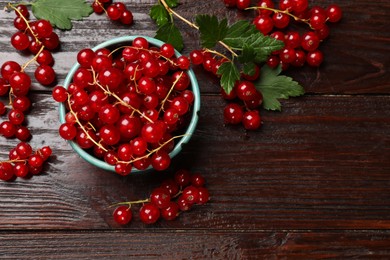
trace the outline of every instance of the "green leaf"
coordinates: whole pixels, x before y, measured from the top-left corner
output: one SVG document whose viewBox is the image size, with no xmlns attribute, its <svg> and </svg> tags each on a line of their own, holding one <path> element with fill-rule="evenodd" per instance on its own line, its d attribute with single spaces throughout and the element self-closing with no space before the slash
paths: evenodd
<svg viewBox="0 0 390 260">
<path fill-rule="evenodd" d="M 304 94 L 304 90 L 302 86 L 300 86 L 298 82 L 295 81 L 290 77 L 279 75 L 281 71 L 280 65 L 277 69 L 272 69 L 267 66 L 269 65 L 264 65 L 261 69 L 261 75 L 259 79 L 254 83 L 257 90 L 261 92 L 263 96 L 263 107 L 268 110 L 281 110 L 281 105 L 278 99 L 287 99 L 290 97 L 296 97 Z"/>
<path fill-rule="evenodd" d="M 178 4 L 178 0 L 167 0 L 165 1 L 170 8 L 173 8 L 177 6 Z"/>
<path fill-rule="evenodd" d="M 244 63 L 243 66 L 242 72 L 247 75 L 252 76 L 254 75 L 256 71 L 255 67 L 256 67 L 255 63 L 251 62 L 246 62 L 248 63 Z"/>
<path fill-rule="evenodd" d="M 225 92 L 229 94 L 232 90 L 236 82 L 236 81 L 240 79 L 240 74 L 237 68 L 233 62 L 225 62 L 221 64 L 221 65 L 218 69 L 217 74 L 221 76 L 220 83 Z"/>
<path fill-rule="evenodd" d="M 31 3 L 32 7 L 32 11 L 34 15 L 38 19 L 45 19 L 49 21 L 52 25 L 57 27 L 60 29 L 72 29 L 72 20 L 79 20 L 90 15 L 93 11 L 92 6 L 83 0 L 36 0 Z"/>
<path fill-rule="evenodd" d="M 155 38 L 156 38 L 167 43 L 169 43 L 173 45 L 179 52 L 183 49 L 183 39 L 181 34 L 178 28 L 172 23 L 167 23 L 163 25 L 157 30 Z"/>
<path fill-rule="evenodd" d="M 252 46 L 245 44 L 242 48 L 241 54 L 237 57 L 238 61 L 242 63 L 250 62 L 254 61 L 255 57 L 255 48 Z"/>
<path fill-rule="evenodd" d="M 225 38 L 227 31 L 228 26 L 227 25 L 227 19 L 224 19 L 220 21 L 217 20 L 219 19 L 215 16 L 205 15 L 197 15 L 196 18 L 196 22 L 199 27 L 200 37 L 202 46 L 206 48 L 211 48 L 215 46 L 218 41 L 220 41 Z"/>
<path fill-rule="evenodd" d="M 157 4 L 153 6 L 152 7 L 150 11 L 150 17 L 155 21 L 158 26 L 161 26 L 169 22 L 169 15 L 164 6 L 160 4 Z"/>
<path fill-rule="evenodd" d="M 250 21 L 244 20 L 240 20 L 229 27 L 227 31 L 226 35 L 222 42 L 224 42 L 230 46 L 235 47 L 233 46 L 240 47 L 241 47 L 246 38 L 253 34 L 258 33 L 258 32 L 254 25 L 249 22 Z"/>
</svg>

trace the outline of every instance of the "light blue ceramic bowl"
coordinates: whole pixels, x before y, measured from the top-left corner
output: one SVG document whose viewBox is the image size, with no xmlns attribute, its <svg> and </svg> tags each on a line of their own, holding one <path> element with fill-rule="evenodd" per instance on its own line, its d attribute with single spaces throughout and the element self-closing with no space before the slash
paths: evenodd
<svg viewBox="0 0 390 260">
<path fill-rule="evenodd" d="M 173 150 L 170 154 L 171 158 L 175 157 L 182 149 L 182 145 L 187 144 L 195 130 L 198 120 L 198 113 L 200 109 L 200 95 L 198 83 L 194 73 L 190 68 L 187 73 L 188 73 L 191 83 L 191 89 L 194 94 L 194 103 L 192 107 L 192 117 L 183 137 L 177 141 L 175 146 Z M 114 45 L 116 46 L 130 43 L 137 37 L 142 37 L 148 40 L 151 45 L 158 47 L 165 43 L 152 37 L 136 35 L 134 36 L 125 36 L 111 39 L 100 44 L 91 49 L 95 51 L 101 48 L 109 48 Z M 103 169 L 111 171 L 115 171 L 114 166 L 108 164 L 102 160 L 95 157 L 83 149 L 78 146 L 75 142 L 69 140 L 69 143 L 73 149 L 78 155 L 91 164 Z M 68 74 L 63 84 L 66 89 L 72 81 L 73 76 L 76 71 L 80 66 L 77 62 L 71 69 Z M 65 117 L 66 111 L 65 106 L 62 102 L 59 106 L 59 115 L 61 123 L 65 123 Z M 140 173 L 151 170 L 153 168 L 149 167 L 148 169 L 142 171 L 134 168 L 132 169 L 132 173 Z M 175 53 L 178 58 L 181 54 L 176 51 Z"/>
</svg>

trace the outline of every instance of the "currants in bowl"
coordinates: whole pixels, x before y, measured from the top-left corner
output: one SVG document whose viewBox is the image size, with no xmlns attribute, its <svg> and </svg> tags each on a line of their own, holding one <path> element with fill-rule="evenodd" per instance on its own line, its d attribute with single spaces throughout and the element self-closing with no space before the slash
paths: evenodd
<svg viewBox="0 0 390 260">
<path fill-rule="evenodd" d="M 60 119 L 59 135 L 70 143 L 71 147 L 84 159 L 95 166 L 123 175 L 150 170 L 162 171 L 168 168 L 173 157 L 177 155 L 182 149 L 182 145 L 188 142 L 195 129 L 198 119 L 198 112 L 200 108 L 200 97 L 198 85 L 196 78 L 190 67 L 190 60 L 178 52 L 171 45 L 146 36 L 124 36 L 107 41 L 92 48 L 86 48 L 79 51 L 77 55 L 77 63 L 72 67 L 65 80 L 63 86 L 56 86 L 52 93 L 54 100 L 60 103 L 59 109 Z"/>
</svg>

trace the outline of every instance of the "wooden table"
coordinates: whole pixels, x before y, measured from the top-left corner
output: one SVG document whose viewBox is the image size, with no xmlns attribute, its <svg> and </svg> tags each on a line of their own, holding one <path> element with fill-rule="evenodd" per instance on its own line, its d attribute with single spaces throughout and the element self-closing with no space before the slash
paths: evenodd
<svg viewBox="0 0 390 260">
<path fill-rule="evenodd" d="M 345 13 L 342 22 L 331 27 L 331 36 L 321 47 L 325 55 L 325 63 L 318 69 L 306 67 L 286 72 L 305 87 L 306 96 L 282 101 L 283 112 L 261 111 L 263 124 L 259 131 L 246 132 L 240 127 L 223 126 L 222 110 L 226 102 L 220 97 L 218 82 L 213 76 L 199 68 L 195 69 L 201 89 L 201 107 L 199 124 L 194 136 L 180 155 L 175 158 L 169 171 L 122 177 L 90 165 L 75 154 L 67 143 L 57 136 L 59 124 L 57 106 L 51 97 L 51 89 L 34 83 L 30 96 L 34 106 L 28 117 L 28 125 L 34 135 L 30 143 L 34 148 L 49 144 L 53 149 L 53 155 L 42 174 L 29 179 L 17 179 L 12 182 L 0 182 L 0 258 L 9 259 L 36 258 L 77 259 L 125 258 L 194 259 L 236 259 L 335 258 L 388 259 L 390 255 L 390 67 L 389 2 L 384 0 L 328 1 L 318 0 L 309 3 L 325 6 L 332 2 L 339 4 Z M 184 167 L 204 175 L 212 198 L 207 205 L 196 207 L 173 222 L 161 221 L 146 227 L 136 216 L 130 225 L 122 227 L 113 221 L 111 203 L 144 198 L 165 179 L 170 178 L 175 170 Z M 114 37 L 134 34 L 154 36 L 156 28 L 148 14 L 154 0 L 130 1 L 124 1 L 134 15 L 135 25 L 128 27 L 113 23 L 104 16 L 92 15 L 82 21 L 75 22 L 72 31 L 58 31 L 62 48 L 54 54 L 58 81 L 62 82 L 75 59 L 77 51 Z M 215 14 L 233 21 L 252 17 L 253 13 L 224 8 L 222 1 L 196 1 L 184 0 L 175 10 L 190 20 L 195 13 Z M 0 61 L 13 60 L 24 63 L 29 57 L 18 54 L 8 41 L 15 30 L 12 26 L 14 14 L 0 11 Z M 179 26 L 183 31 L 185 46 L 183 53 L 188 54 L 192 49 L 199 48 L 197 32 L 179 22 Z M 6 158 L 9 150 L 19 141 L 0 137 L 1 158 Z M 0 0 L 1 10 L 8 1 Z"/>
</svg>

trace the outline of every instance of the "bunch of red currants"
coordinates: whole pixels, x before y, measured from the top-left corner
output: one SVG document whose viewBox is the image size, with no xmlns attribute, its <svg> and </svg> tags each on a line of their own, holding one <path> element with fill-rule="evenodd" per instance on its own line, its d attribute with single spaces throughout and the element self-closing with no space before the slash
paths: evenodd
<svg viewBox="0 0 390 260">
<path fill-rule="evenodd" d="M 10 181 L 16 177 L 25 178 L 31 175 L 35 175 L 39 174 L 42 170 L 44 162 L 48 160 L 52 153 L 50 146 L 45 146 L 41 148 L 34 152 L 32 148 L 28 143 L 24 142 L 20 142 L 14 148 L 10 150 L 9 155 L 9 160 L 0 162 L 0 179 L 4 181 Z"/>
<path fill-rule="evenodd" d="M 131 11 L 127 9 L 126 5 L 122 2 L 118 2 L 114 3 L 113 4 L 111 0 L 94 0 L 94 1 L 91 6 L 93 10 L 96 14 L 100 14 L 105 13 L 109 19 L 113 21 L 117 21 L 125 25 L 131 25 L 133 22 L 133 15 Z"/>
<path fill-rule="evenodd" d="M 173 220 L 177 218 L 181 212 L 189 211 L 194 205 L 202 205 L 208 202 L 210 198 L 210 195 L 208 189 L 204 187 L 205 183 L 204 177 L 198 173 L 191 174 L 188 170 L 182 169 L 176 172 L 173 179 L 169 179 L 163 182 L 160 187 L 154 189 L 151 194 L 150 198 L 143 200 L 127 202 L 121 202 L 114 205 L 120 205 L 114 210 L 113 215 L 115 222 L 122 225 L 128 224 L 132 220 L 133 216 L 131 209 L 132 205 L 139 204 L 143 204 L 139 210 L 139 217 L 142 222 L 146 224 L 152 224 L 156 222 L 161 218 L 168 220 Z"/>
</svg>

